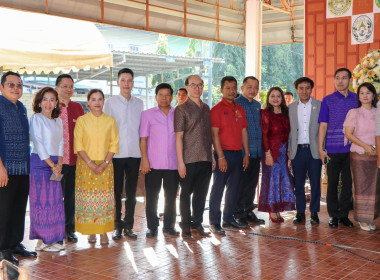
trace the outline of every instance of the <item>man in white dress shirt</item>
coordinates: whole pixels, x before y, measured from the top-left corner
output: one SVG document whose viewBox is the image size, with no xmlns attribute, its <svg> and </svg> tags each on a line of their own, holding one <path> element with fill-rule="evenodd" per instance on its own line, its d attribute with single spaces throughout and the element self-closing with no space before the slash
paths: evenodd
<svg viewBox="0 0 380 280">
<path fill-rule="evenodd" d="M 320 211 L 320 198 L 321 194 L 320 185 L 321 169 L 322 163 L 319 156 L 318 149 L 318 143 L 319 125 L 318 120 L 321 104 L 321 102 L 310 97 L 314 86 L 314 81 L 306 77 L 301 77 L 294 82 L 296 91 L 299 97 L 299 101 L 291 103 L 289 106 L 290 132 L 289 139 L 289 153 L 291 161 L 295 184 L 296 206 L 297 214 L 293 221 L 294 224 L 299 224 L 305 222 L 305 211 L 306 207 L 305 190 L 305 182 L 307 173 L 310 180 L 311 189 L 310 212 L 310 222 L 313 224 L 319 224 L 318 212 Z"/>
<path fill-rule="evenodd" d="M 141 113 L 143 110 L 143 101 L 131 95 L 134 84 L 134 74 L 132 70 L 128 68 L 123 68 L 118 73 L 118 79 L 117 83 L 120 89 L 120 95 L 109 98 L 105 103 L 104 108 L 105 113 L 115 118 L 117 123 L 120 137 L 119 148 L 119 154 L 114 156 L 113 160 L 114 170 L 114 189 L 116 206 L 115 223 L 115 229 L 112 238 L 116 241 L 122 237 L 122 231 L 124 228 L 124 235 L 136 239 L 138 235 L 133 232 L 134 216 L 136 200 L 136 193 L 139 170 L 141 159 L 141 155 L 139 145 L 139 129 Z M 123 220 L 121 219 L 122 215 L 121 211 L 122 207 L 121 200 L 121 196 L 124 185 L 126 194 L 125 209 L 125 215 Z"/>
</svg>

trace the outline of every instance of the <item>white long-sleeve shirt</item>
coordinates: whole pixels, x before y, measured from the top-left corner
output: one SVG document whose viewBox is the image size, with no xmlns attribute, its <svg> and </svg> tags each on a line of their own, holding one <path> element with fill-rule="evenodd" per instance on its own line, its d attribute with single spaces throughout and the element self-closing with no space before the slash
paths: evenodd
<svg viewBox="0 0 380 280">
<path fill-rule="evenodd" d="M 32 153 L 37 153 L 41 160 L 47 159 L 51 156 L 63 156 L 63 126 L 61 118 L 51 119 L 45 117 L 42 113 L 38 113 L 31 116 L 30 121 L 30 132 L 33 143 L 33 148 Z"/>
<path fill-rule="evenodd" d="M 118 126 L 119 136 L 119 154 L 114 156 L 114 158 L 126 158 L 131 157 L 136 158 L 140 158 L 141 154 L 139 144 L 140 137 L 139 136 L 139 130 L 141 114 L 143 110 L 144 106 L 142 100 L 133 96 L 132 95 L 129 101 L 121 95 L 117 95 L 106 100 L 105 104 L 103 109 L 105 113 L 113 117 L 116 121 Z"/>
</svg>

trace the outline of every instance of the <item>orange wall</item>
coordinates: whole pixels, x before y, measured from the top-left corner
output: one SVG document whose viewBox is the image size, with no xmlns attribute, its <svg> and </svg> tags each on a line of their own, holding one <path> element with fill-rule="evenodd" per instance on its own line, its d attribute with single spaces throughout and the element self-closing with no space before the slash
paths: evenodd
<svg viewBox="0 0 380 280">
<path fill-rule="evenodd" d="M 314 97 L 320 100 L 325 96 L 335 91 L 334 84 L 334 74 L 335 70 L 341 67 L 346 67 L 352 71 L 356 65 L 360 63 L 361 58 L 365 56 L 369 49 L 380 49 L 380 13 L 374 13 L 374 26 L 375 30 L 374 37 L 374 43 L 370 44 L 351 45 L 351 17 L 344 17 L 340 18 L 326 19 L 326 0 L 305 0 L 305 75 L 314 80 L 315 84 L 315 88 L 313 93 Z M 353 0 L 353 15 L 367 13 L 371 13 L 373 8 L 373 0 Z"/>
</svg>

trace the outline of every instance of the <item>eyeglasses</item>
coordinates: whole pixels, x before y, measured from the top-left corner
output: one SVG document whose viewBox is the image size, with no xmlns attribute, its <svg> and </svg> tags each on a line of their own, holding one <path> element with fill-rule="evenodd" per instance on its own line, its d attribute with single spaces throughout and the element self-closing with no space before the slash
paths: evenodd
<svg viewBox="0 0 380 280">
<path fill-rule="evenodd" d="M 201 89 L 205 86 L 201 83 L 199 84 L 195 84 L 193 83 L 189 85 L 190 87 L 190 88 L 194 89 L 198 87 L 200 89 Z"/>
<path fill-rule="evenodd" d="M 6 84 L 8 87 L 13 89 L 13 88 L 17 87 L 17 89 L 22 89 L 23 85 L 20 83 L 16 84 L 11 82 L 10 83 L 6 83 Z"/>
<path fill-rule="evenodd" d="M 72 90 L 76 89 L 72 86 L 60 86 L 61 89 L 67 90 L 68 89 Z"/>
</svg>

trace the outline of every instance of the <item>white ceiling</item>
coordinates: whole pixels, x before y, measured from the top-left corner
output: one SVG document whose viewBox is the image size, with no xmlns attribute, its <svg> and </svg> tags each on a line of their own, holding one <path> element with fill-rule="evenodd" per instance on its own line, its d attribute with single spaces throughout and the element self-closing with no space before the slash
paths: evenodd
<svg viewBox="0 0 380 280">
<path fill-rule="evenodd" d="M 0 6 L 84 20 L 143 30 L 214 41 L 245 46 L 245 0 L 48 0 L 1 0 Z M 263 6 L 263 23 L 262 44 L 271 44 L 303 41 L 304 33 L 304 0 L 272 0 L 271 5 L 284 9 L 282 2 L 295 4 L 293 21 L 291 15 L 277 10 L 273 10 Z M 293 23 L 295 28 L 293 37 L 291 29 Z"/>
</svg>

